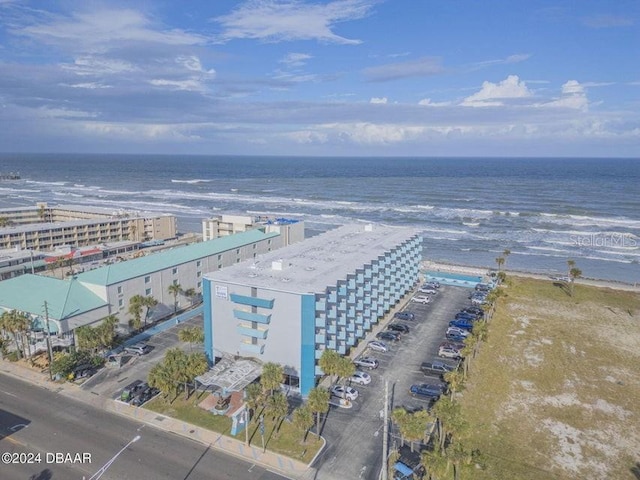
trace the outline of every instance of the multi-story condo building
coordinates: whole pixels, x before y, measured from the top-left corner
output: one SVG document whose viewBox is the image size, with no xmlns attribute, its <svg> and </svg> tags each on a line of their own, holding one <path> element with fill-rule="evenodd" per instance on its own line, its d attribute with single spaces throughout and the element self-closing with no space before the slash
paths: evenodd
<svg viewBox="0 0 640 480">
<path fill-rule="evenodd" d="M 283 365 L 290 385 L 305 395 L 315 386 L 317 377 L 323 373 L 317 363 L 324 350 L 328 348 L 346 355 L 417 282 L 422 254 L 422 238 L 415 229 L 355 224 L 345 226 L 205 276 L 203 286 L 205 343 L 205 352 L 213 363 L 216 357 L 233 356 L 250 357 Z"/>
<path fill-rule="evenodd" d="M 34 207 L 0 209 L 0 218 L 2 222 L 0 229 L 0 249 L 17 248 L 39 250 L 53 250 L 62 246 L 71 246 L 76 247 L 128 240 L 140 241 L 157 239 L 162 240 L 177 237 L 177 221 L 175 216 L 167 214 L 148 214 L 139 212 L 111 211 L 104 209 L 70 206 L 60 206 L 50 207 L 44 204 Z"/>
<path fill-rule="evenodd" d="M 228 215 L 221 215 L 202 220 L 202 232 L 204 241 L 237 233 L 246 231 L 257 228 L 261 228 L 268 232 L 274 232 L 278 233 L 285 238 L 284 246 L 301 241 L 305 238 L 304 226 L 304 222 L 295 219 L 246 216 L 238 215 Z"/>
</svg>

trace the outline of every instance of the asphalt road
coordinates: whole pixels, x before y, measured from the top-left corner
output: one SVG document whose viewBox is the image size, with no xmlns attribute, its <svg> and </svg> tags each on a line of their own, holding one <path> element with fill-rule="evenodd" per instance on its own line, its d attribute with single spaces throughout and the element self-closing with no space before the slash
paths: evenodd
<svg viewBox="0 0 640 480">
<path fill-rule="evenodd" d="M 392 349 L 387 353 L 367 352 L 363 355 L 376 357 L 380 365 L 378 369 L 369 371 L 373 381 L 367 386 L 353 385 L 360 393 L 352 409 L 333 408 L 329 411 L 322 433 L 327 440 L 327 447 L 312 467 L 318 468 L 316 479 L 321 480 L 377 480 L 382 463 L 383 423 L 381 416 L 384 406 L 384 381 L 389 380 L 390 409 L 400 406 L 427 407 L 429 402 L 414 398 L 408 393 L 411 384 L 432 382 L 434 378 L 427 378 L 420 370 L 420 363 L 437 358 L 438 345 L 445 340 L 445 333 L 448 323 L 459 309 L 469 304 L 467 297 L 471 290 L 465 288 L 443 286 L 430 304 L 424 305 L 413 302 L 408 303 L 406 310 L 415 313 L 416 321 L 400 321 L 410 327 L 410 334 L 403 335 L 398 343 L 386 342 Z M 391 436 L 389 446 L 398 440 Z"/>
<path fill-rule="evenodd" d="M 135 479 L 140 480 L 221 480 L 225 479 L 280 480 L 286 478 L 262 468 L 210 449 L 206 446 L 135 422 L 40 388 L 0 374 L 0 453 L 5 453 L 0 464 L 0 480 L 59 480 L 90 479 L 131 440 L 139 435 L 140 439 L 123 451 L 100 478 L 107 480 Z M 19 462 L 6 464 L 6 452 L 10 453 L 9 460 Z M 71 458 L 59 457 L 71 453 Z M 56 460 L 67 461 L 60 464 Z"/>
</svg>

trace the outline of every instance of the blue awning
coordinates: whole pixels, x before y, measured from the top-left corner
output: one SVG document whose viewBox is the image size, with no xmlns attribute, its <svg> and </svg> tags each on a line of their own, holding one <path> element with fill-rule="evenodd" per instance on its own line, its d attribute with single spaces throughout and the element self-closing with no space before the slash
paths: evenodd
<svg viewBox="0 0 640 480">
<path fill-rule="evenodd" d="M 403 463 L 402 462 L 398 462 L 394 465 L 394 469 L 404 476 L 409 476 L 413 474 L 413 470 Z"/>
</svg>

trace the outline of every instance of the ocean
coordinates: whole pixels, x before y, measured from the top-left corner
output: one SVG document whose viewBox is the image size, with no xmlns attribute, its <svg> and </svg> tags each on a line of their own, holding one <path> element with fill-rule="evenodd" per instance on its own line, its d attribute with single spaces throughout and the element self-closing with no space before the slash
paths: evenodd
<svg viewBox="0 0 640 480">
<path fill-rule="evenodd" d="M 496 269 L 496 258 L 509 248 L 506 268 L 548 274 L 566 273 L 568 259 L 573 259 L 586 277 L 640 283 L 640 159 L 516 158 L 357 158 L 136 155 L 0 154 L 0 173 L 20 172 L 21 180 L 0 180 L 0 207 L 31 205 L 37 203 L 90 205 L 117 209 L 133 209 L 176 214 L 180 232 L 200 232 L 203 217 L 224 213 L 283 216 L 305 220 L 310 235 L 350 222 L 374 222 L 420 228 L 424 237 L 424 257 L 428 260 Z"/>
</svg>

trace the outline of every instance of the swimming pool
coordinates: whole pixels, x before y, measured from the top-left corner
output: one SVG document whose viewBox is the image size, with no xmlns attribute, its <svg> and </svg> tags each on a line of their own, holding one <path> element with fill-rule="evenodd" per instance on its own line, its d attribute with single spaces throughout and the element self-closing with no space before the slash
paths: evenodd
<svg viewBox="0 0 640 480">
<path fill-rule="evenodd" d="M 467 275 L 453 273 L 432 271 L 425 271 L 425 277 L 427 281 L 437 281 L 442 285 L 460 286 L 470 288 L 474 288 L 476 284 L 481 283 L 483 277 L 479 276 Z"/>
</svg>

